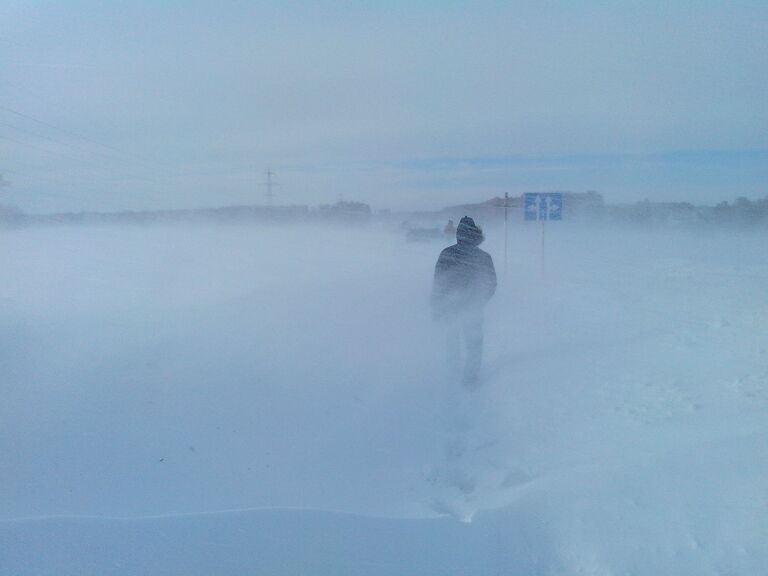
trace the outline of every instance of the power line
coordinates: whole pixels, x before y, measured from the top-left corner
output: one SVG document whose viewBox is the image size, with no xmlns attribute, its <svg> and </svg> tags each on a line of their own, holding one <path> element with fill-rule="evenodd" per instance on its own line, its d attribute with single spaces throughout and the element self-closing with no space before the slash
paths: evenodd
<svg viewBox="0 0 768 576">
<path fill-rule="evenodd" d="M 94 140 L 90 138 L 52 124 L 32 116 L 9 108 L 4 106 L 0 105 L 0 110 L 7 112 L 26 119 L 55 130 L 62 132 L 71 136 L 120 154 L 126 154 L 126 153 L 113 147 Z"/>
<path fill-rule="evenodd" d="M 118 160 L 132 159 L 139 162 L 145 167 L 154 170 L 161 169 L 162 173 L 152 175 L 164 179 L 176 179 L 180 174 L 180 168 L 141 157 L 100 142 L 71 130 L 58 126 L 25 113 L 0 105 L 0 110 L 28 120 L 74 138 L 82 142 L 64 140 L 29 129 L 2 122 L 0 124 L 33 137 L 44 139 L 69 148 L 76 152 L 79 150 L 99 154 L 103 157 Z M 57 154 L 65 158 L 78 161 L 82 160 L 65 154 L 60 151 L 49 150 L 35 144 L 14 139 L 5 135 L 0 135 L 1 138 L 34 148 L 49 154 Z M 159 185 L 164 185 L 151 177 L 143 177 L 144 180 Z M 102 149 L 97 151 L 89 147 L 84 147 L 83 142 Z M 269 189 L 279 185 L 272 182 Z M 118 154 L 122 158 L 116 158 L 114 154 Z M 113 154 L 105 154 L 105 150 L 110 152 Z M 274 171 L 270 177 L 274 175 Z"/>
<path fill-rule="evenodd" d="M 37 150 L 38 150 L 47 154 L 56 155 L 73 161 L 81 162 L 82 158 L 77 157 L 58 150 L 52 149 L 30 142 L 9 136 L 6 134 L 0 134 L 0 139 Z M 0 125 L 6 126 L 21 132 L 23 132 L 34 137 L 43 139 L 62 146 L 69 146 L 68 144 L 48 136 L 34 133 L 30 131 L 23 130 L 17 127 L 3 123 L 0 123 Z"/>
<path fill-rule="evenodd" d="M 94 177 L 99 178 L 108 182 L 137 180 L 151 183 L 160 186 L 159 182 L 145 176 L 128 174 L 123 177 L 112 175 L 112 171 L 106 169 L 102 167 L 98 168 L 93 166 L 81 165 L 76 168 L 76 171 Z M 84 159 L 67 153 L 62 151 L 41 146 L 37 144 L 0 134 L 0 140 L 2 140 L 33 149 L 46 154 L 82 164 Z M 45 138 L 55 143 L 65 145 L 67 144 L 50 138 Z M 70 169 L 65 174 L 72 176 L 72 170 Z M 59 170 L 52 170 L 55 172 L 62 172 Z"/>
<path fill-rule="evenodd" d="M 108 145 L 68 129 L 58 126 L 25 113 L 0 105 L 0 110 L 28 120 L 70 136 L 109 151 L 135 160 L 149 167 L 157 168 L 168 169 L 169 167 L 122 150 L 110 145 Z"/>
<path fill-rule="evenodd" d="M 160 165 L 150 166 L 144 159 L 99 142 L 24 113 L 13 110 L 4 106 L 0 106 L 0 111 L 5 111 L 38 124 L 55 130 L 93 146 L 97 146 L 104 150 L 95 150 L 75 141 L 68 141 L 27 128 L 13 125 L 6 122 L 0 122 L 4 126 L 38 139 L 42 139 L 57 145 L 67 148 L 71 151 L 77 153 L 97 154 L 105 159 L 125 161 L 126 157 L 136 159 L 146 167 L 156 170 L 157 167 L 166 168 Z M 0 134 L 0 139 L 37 150 L 41 152 L 79 163 L 86 162 L 85 158 L 74 156 L 63 151 L 44 147 L 34 143 Z M 137 175 L 128 175 L 124 177 L 111 177 L 105 169 L 100 170 L 93 167 L 81 167 L 79 170 L 108 181 L 142 181 L 159 186 L 164 185 L 151 177 Z M 116 158 L 115 153 L 119 154 L 123 158 Z M 106 155 L 105 150 L 113 153 Z M 166 174 L 166 178 L 171 176 Z"/>
<path fill-rule="evenodd" d="M 42 146 L 38 143 L 21 140 L 11 137 L 6 134 L 0 134 L 0 139 L 36 149 L 46 154 L 58 155 L 71 161 L 92 163 L 85 158 L 78 158 L 66 153 L 68 151 L 76 154 L 84 152 L 90 154 L 96 153 L 105 158 L 110 158 L 114 161 L 125 161 L 131 159 L 140 163 L 145 167 L 153 170 L 152 176 L 158 176 L 161 180 L 176 179 L 182 175 L 182 169 L 138 156 L 97 140 L 75 131 L 57 125 L 22 111 L 17 110 L 0 104 L 0 112 L 4 112 L 54 131 L 69 138 L 62 138 L 25 127 L 21 127 L 1 121 L 0 124 L 27 135 L 27 140 L 34 138 L 44 139 L 65 148 L 65 150 L 57 150 L 52 147 Z M 274 188 L 280 185 L 274 181 L 275 172 L 268 168 L 266 183 L 260 184 L 266 186 L 266 197 L 268 205 L 272 206 L 275 195 Z M 133 176 L 129 178 L 118 178 L 122 180 L 140 180 L 160 186 L 165 185 L 151 177 Z M 92 168 L 85 170 L 99 177 L 106 178 L 107 174 L 104 165 L 101 170 Z M 186 176 L 190 176 L 189 171 L 185 171 Z M 163 172 L 157 173 L 159 167 Z M 97 146 L 98 150 L 92 148 Z"/>
</svg>

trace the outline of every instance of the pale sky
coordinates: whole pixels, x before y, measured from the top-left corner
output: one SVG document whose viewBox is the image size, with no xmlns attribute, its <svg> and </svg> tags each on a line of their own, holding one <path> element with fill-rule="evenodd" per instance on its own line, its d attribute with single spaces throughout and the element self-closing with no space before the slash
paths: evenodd
<svg viewBox="0 0 768 576">
<path fill-rule="evenodd" d="M 711 204 L 741 196 L 766 197 L 768 185 L 768 2 L 437 2 L 228 2 L 220 1 L 44 2 L 0 0 L 0 172 L 12 186 L 0 188 L 0 201 L 29 211 L 149 209 L 263 203 L 267 167 L 277 174 L 276 202 L 299 205 L 361 199 L 378 208 L 430 208 L 528 191 L 597 189 L 610 202 L 674 200 Z"/>
</svg>

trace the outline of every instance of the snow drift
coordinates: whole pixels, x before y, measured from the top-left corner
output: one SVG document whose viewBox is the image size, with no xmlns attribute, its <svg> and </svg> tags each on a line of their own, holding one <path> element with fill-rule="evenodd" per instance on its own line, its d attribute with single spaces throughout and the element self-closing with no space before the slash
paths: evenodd
<svg viewBox="0 0 768 576">
<path fill-rule="evenodd" d="M 428 294 L 440 243 L 412 244 L 388 230 L 225 226 L 85 227 L 16 230 L 1 232 L 0 337 L 0 574 L 231 574 L 366 573 L 375 574 L 612 573 L 755 574 L 768 562 L 768 467 L 764 443 L 768 402 L 768 273 L 763 236 L 549 227 L 545 275 L 540 273 L 538 228 L 519 224 L 511 232 L 508 271 L 504 276 L 500 232 L 488 229 L 484 248 L 493 254 L 502 283 L 487 311 L 485 381 L 479 391 L 466 392 L 443 364 L 442 336 L 429 319 Z"/>
</svg>

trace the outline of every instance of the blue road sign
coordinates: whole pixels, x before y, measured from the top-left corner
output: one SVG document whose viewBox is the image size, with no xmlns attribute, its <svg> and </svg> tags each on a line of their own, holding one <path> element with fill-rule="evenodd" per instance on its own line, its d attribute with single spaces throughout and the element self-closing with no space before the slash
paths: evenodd
<svg viewBox="0 0 768 576">
<path fill-rule="evenodd" d="M 525 220 L 562 220 L 562 201 L 563 203 L 562 193 L 526 193 L 524 196 L 524 216 Z"/>
</svg>

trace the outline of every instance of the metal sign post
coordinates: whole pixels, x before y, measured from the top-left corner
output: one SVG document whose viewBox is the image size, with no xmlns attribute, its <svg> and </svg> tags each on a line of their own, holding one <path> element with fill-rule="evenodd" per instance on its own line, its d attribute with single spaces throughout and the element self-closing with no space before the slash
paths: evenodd
<svg viewBox="0 0 768 576">
<path fill-rule="evenodd" d="M 541 239 L 540 260 L 542 277 L 545 272 L 545 247 L 546 221 L 551 220 L 562 220 L 563 197 L 562 193 L 526 193 L 524 196 L 524 218 L 528 221 L 540 221 Z"/>
<path fill-rule="evenodd" d="M 546 269 L 546 265 L 545 261 L 546 257 L 546 246 L 545 242 L 546 236 L 546 220 L 540 220 L 540 271 L 543 278 L 545 275 Z"/>
<path fill-rule="evenodd" d="M 504 276 L 506 279 L 507 273 L 508 263 L 508 216 L 508 201 L 509 197 L 508 193 L 505 193 L 504 212 Z"/>
</svg>

